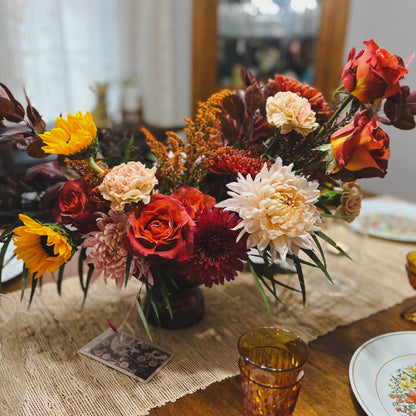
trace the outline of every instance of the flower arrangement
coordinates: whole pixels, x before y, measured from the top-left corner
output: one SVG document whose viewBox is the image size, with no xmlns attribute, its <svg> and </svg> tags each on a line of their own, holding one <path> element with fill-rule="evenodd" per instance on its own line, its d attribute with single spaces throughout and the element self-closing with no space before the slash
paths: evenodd
<svg viewBox="0 0 416 416">
<path fill-rule="evenodd" d="M 80 277 L 85 296 L 90 283 L 101 276 L 112 280 L 120 288 L 133 278 L 141 280 L 151 303 L 158 296 L 166 299 L 170 289 L 184 281 L 209 287 L 235 279 L 247 263 L 267 304 L 266 290 L 279 300 L 279 289 L 286 288 L 301 292 L 305 302 L 306 294 L 303 267 L 319 267 L 328 279 L 322 242 L 330 244 L 346 255 L 321 228 L 322 216 L 335 216 L 351 222 L 359 213 L 362 194 L 356 179 L 385 176 L 389 157 L 389 137 L 378 125 L 382 123 L 405 129 L 415 128 L 416 94 L 401 84 L 409 63 L 379 47 L 371 39 L 358 55 L 352 50 L 342 74 L 343 85 L 334 95 L 334 101 L 330 106 L 319 91 L 304 83 L 279 75 L 264 83 L 257 80 L 251 72 L 242 70 L 245 89 L 220 91 L 201 104 L 195 118 L 186 120 L 185 141 L 173 132 L 166 132 L 166 142 L 159 141 L 146 128 L 142 130 L 152 157 L 145 160 L 131 160 L 132 139 L 127 146 L 123 157 L 118 160 L 104 158 L 94 121 L 89 113 L 58 117 L 53 130 L 45 131 L 45 123 L 29 101 L 26 112 L 5 85 L 0 84 L 0 133 L 2 142 L 13 142 L 33 156 L 57 155 L 57 160 L 35 171 L 56 180 L 42 195 L 40 212 L 21 212 L 2 234 L 1 266 L 8 243 L 13 240 L 17 256 L 25 262 L 22 276 L 24 292 L 28 273 L 33 274 L 31 298 L 43 274 L 58 271 L 57 284 L 60 291 L 64 267 L 75 252 L 79 252 Z M 287 262 L 296 267 L 297 283 L 289 286 L 279 281 L 276 265 Z M 137 303 L 138 311 L 147 329 L 146 319 L 138 296 Z M 3 120 L 20 125 L 6 125 Z M 85 278 L 82 265 L 88 268 Z"/>
</svg>

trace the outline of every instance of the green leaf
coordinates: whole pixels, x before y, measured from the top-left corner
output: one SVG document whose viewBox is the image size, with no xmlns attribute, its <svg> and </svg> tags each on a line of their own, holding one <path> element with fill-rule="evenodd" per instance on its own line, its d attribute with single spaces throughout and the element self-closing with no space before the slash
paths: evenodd
<svg viewBox="0 0 416 416">
<path fill-rule="evenodd" d="M 127 255 L 126 264 L 125 275 L 125 279 L 124 286 L 126 287 L 128 283 L 130 273 L 130 269 L 132 260 L 132 256 L 131 253 L 128 252 Z"/>
<path fill-rule="evenodd" d="M 86 258 L 86 248 L 82 247 L 79 252 L 78 265 L 78 274 L 80 281 L 81 287 L 84 293 L 85 293 L 85 290 L 83 278 L 83 263 Z"/>
<path fill-rule="evenodd" d="M 58 277 L 57 282 L 57 289 L 59 296 L 61 296 L 61 292 L 63 276 L 65 267 L 65 262 L 59 269 Z"/>
<path fill-rule="evenodd" d="M 88 265 L 89 268 L 86 279 L 86 281 L 85 285 L 83 289 L 84 295 L 83 302 L 83 306 L 85 303 L 91 279 L 93 271 L 94 271 L 94 266 L 91 264 Z"/>
<path fill-rule="evenodd" d="M 136 305 L 139 315 L 140 318 L 146 331 L 149 338 L 152 342 L 152 337 L 150 331 L 145 315 L 138 299 L 136 301 Z"/>
<path fill-rule="evenodd" d="M 134 136 L 132 135 L 130 139 L 126 148 L 125 153 L 123 158 L 123 162 L 126 163 L 130 162 L 131 148 L 134 141 Z"/>
<path fill-rule="evenodd" d="M 297 257 L 294 259 L 294 263 L 296 268 L 300 286 L 301 287 L 303 304 L 305 307 L 306 301 L 306 291 L 305 284 L 302 267 L 301 263 Z"/>
<path fill-rule="evenodd" d="M 160 320 L 157 306 L 154 300 L 152 299 L 150 299 L 150 302 L 153 310 L 155 314 L 158 321 Z"/>
<path fill-rule="evenodd" d="M 2 279 L 1 279 L 3 271 L 4 262 L 4 258 L 8 248 L 10 242 L 11 236 L 11 235 L 5 239 L 1 248 L 0 253 L 0 294 L 1 292 L 1 283 Z"/>
<path fill-rule="evenodd" d="M 26 288 L 28 275 L 28 270 L 27 268 L 23 266 L 21 281 L 21 301 L 23 300 L 24 294 Z"/>
<path fill-rule="evenodd" d="M 34 296 L 38 281 L 39 278 L 36 278 L 35 273 L 32 277 L 31 290 L 29 301 L 29 306 L 30 306 Z"/>
<path fill-rule="evenodd" d="M 173 315 L 169 300 L 168 294 L 169 294 L 167 289 L 165 285 L 162 285 L 160 289 L 161 289 L 160 292 L 163 300 L 168 309 L 169 313 L 171 319 L 173 319 Z"/>
<path fill-rule="evenodd" d="M 337 250 L 338 250 L 338 252 L 346 257 L 351 260 L 353 259 L 338 245 L 338 244 L 327 235 L 325 234 L 321 231 L 319 231 L 316 235 L 325 241 Z"/>
<path fill-rule="evenodd" d="M 316 266 L 316 267 L 320 268 L 325 275 L 330 281 L 331 283 L 333 282 L 325 266 L 313 251 L 314 250 L 307 250 L 303 249 L 303 250 L 314 262 Z"/>
<path fill-rule="evenodd" d="M 255 270 L 252 266 L 252 264 L 250 261 L 250 269 L 255 279 L 255 281 L 260 291 L 262 297 L 265 303 L 266 308 L 269 316 L 270 317 L 272 316 L 271 311 L 270 304 L 264 291 L 264 289 Z"/>
<path fill-rule="evenodd" d="M 326 261 L 325 254 L 319 241 L 316 235 L 314 234 L 312 234 L 312 237 L 316 245 L 317 246 L 320 253 L 321 257 L 323 261 L 324 266 L 326 267 Z"/>
</svg>

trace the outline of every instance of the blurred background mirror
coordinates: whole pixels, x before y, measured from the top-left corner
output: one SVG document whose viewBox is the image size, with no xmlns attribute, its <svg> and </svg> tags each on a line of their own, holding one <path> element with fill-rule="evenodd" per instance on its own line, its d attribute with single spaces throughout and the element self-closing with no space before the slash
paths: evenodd
<svg viewBox="0 0 416 416">
<path fill-rule="evenodd" d="M 220 0 L 218 10 L 218 82 L 220 86 L 229 87 L 241 87 L 240 72 L 241 67 L 251 70 L 258 80 L 266 81 L 277 73 L 285 75 L 310 84 L 314 84 L 314 73 L 321 14 L 321 0 Z"/>
</svg>

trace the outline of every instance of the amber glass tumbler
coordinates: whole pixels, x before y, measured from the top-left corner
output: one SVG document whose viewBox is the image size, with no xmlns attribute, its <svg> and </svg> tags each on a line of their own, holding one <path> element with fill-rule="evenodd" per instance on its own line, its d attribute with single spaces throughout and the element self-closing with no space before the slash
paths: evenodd
<svg viewBox="0 0 416 416">
<path fill-rule="evenodd" d="M 307 345 L 300 337 L 289 331 L 283 329 L 270 327 L 262 327 L 249 330 L 241 336 L 238 342 L 240 375 L 243 395 L 243 405 L 247 416 L 291 416 L 295 408 L 304 374 L 304 368 L 309 356 L 309 349 Z"/>
</svg>

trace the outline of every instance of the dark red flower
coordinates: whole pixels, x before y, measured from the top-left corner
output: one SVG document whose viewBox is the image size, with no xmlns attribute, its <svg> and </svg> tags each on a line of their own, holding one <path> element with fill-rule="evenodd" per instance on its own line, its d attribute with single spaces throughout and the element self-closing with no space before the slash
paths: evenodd
<svg viewBox="0 0 416 416">
<path fill-rule="evenodd" d="M 234 213 L 229 212 L 218 208 L 205 208 L 197 217 L 197 227 L 194 233 L 194 249 L 193 254 L 184 265 L 184 270 L 189 281 L 194 282 L 202 283 L 211 288 L 213 284 L 224 284 L 224 280 L 228 281 L 233 280 L 237 276 L 237 272 L 242 270 L 244 265 L 243 261 L 247 261 L 248 258 L 246 245 L 247 233 L 237 242 L 237 237 L 240 231 L 232 230 L 239 222 L 238 216 Z"/>
<path fill-rule="evenodd" d="M 408 130 L 412 129 L 416 127 L 415 117 L 416 113 L 416 91 L 410 92 L 410 88 L 407 86 L 401 86 L 401 93 L 395 95 L 387 98 L 384 105 L 384 112 L 388 119 L 386 124 L 390 124 L 399 129 Z M 386 121 L 382 120 L 380 121 L 384 122 Z"/>
<path fill-rule="evenodd" d="M 92 188 L 90 184 L 80 179 L 67 181 L 63 186 L 58 195 L 53 210 L 53 214 L 56 221 L 63 224 L 71 223 L 79 228 L 83 233 L 87 233 L 96 229 L 97 229 L 96 220 L 99 215 L 97 204 L 94 201 L 92 194 Z"/>
<path fill-rule="evenodd" d="M 258 174 L 265 163 L 271 164 L 270 162 L 257 156 L 253 156 L 249 151 L 240 150 L 228 147 L 215 158 L 213 164 L 209 171 L 216 174 L 225 175 L 233 174 L 236 175 L 240 172 L 245 178 L 249 173 L 253 178 Z"/>
</svg>

